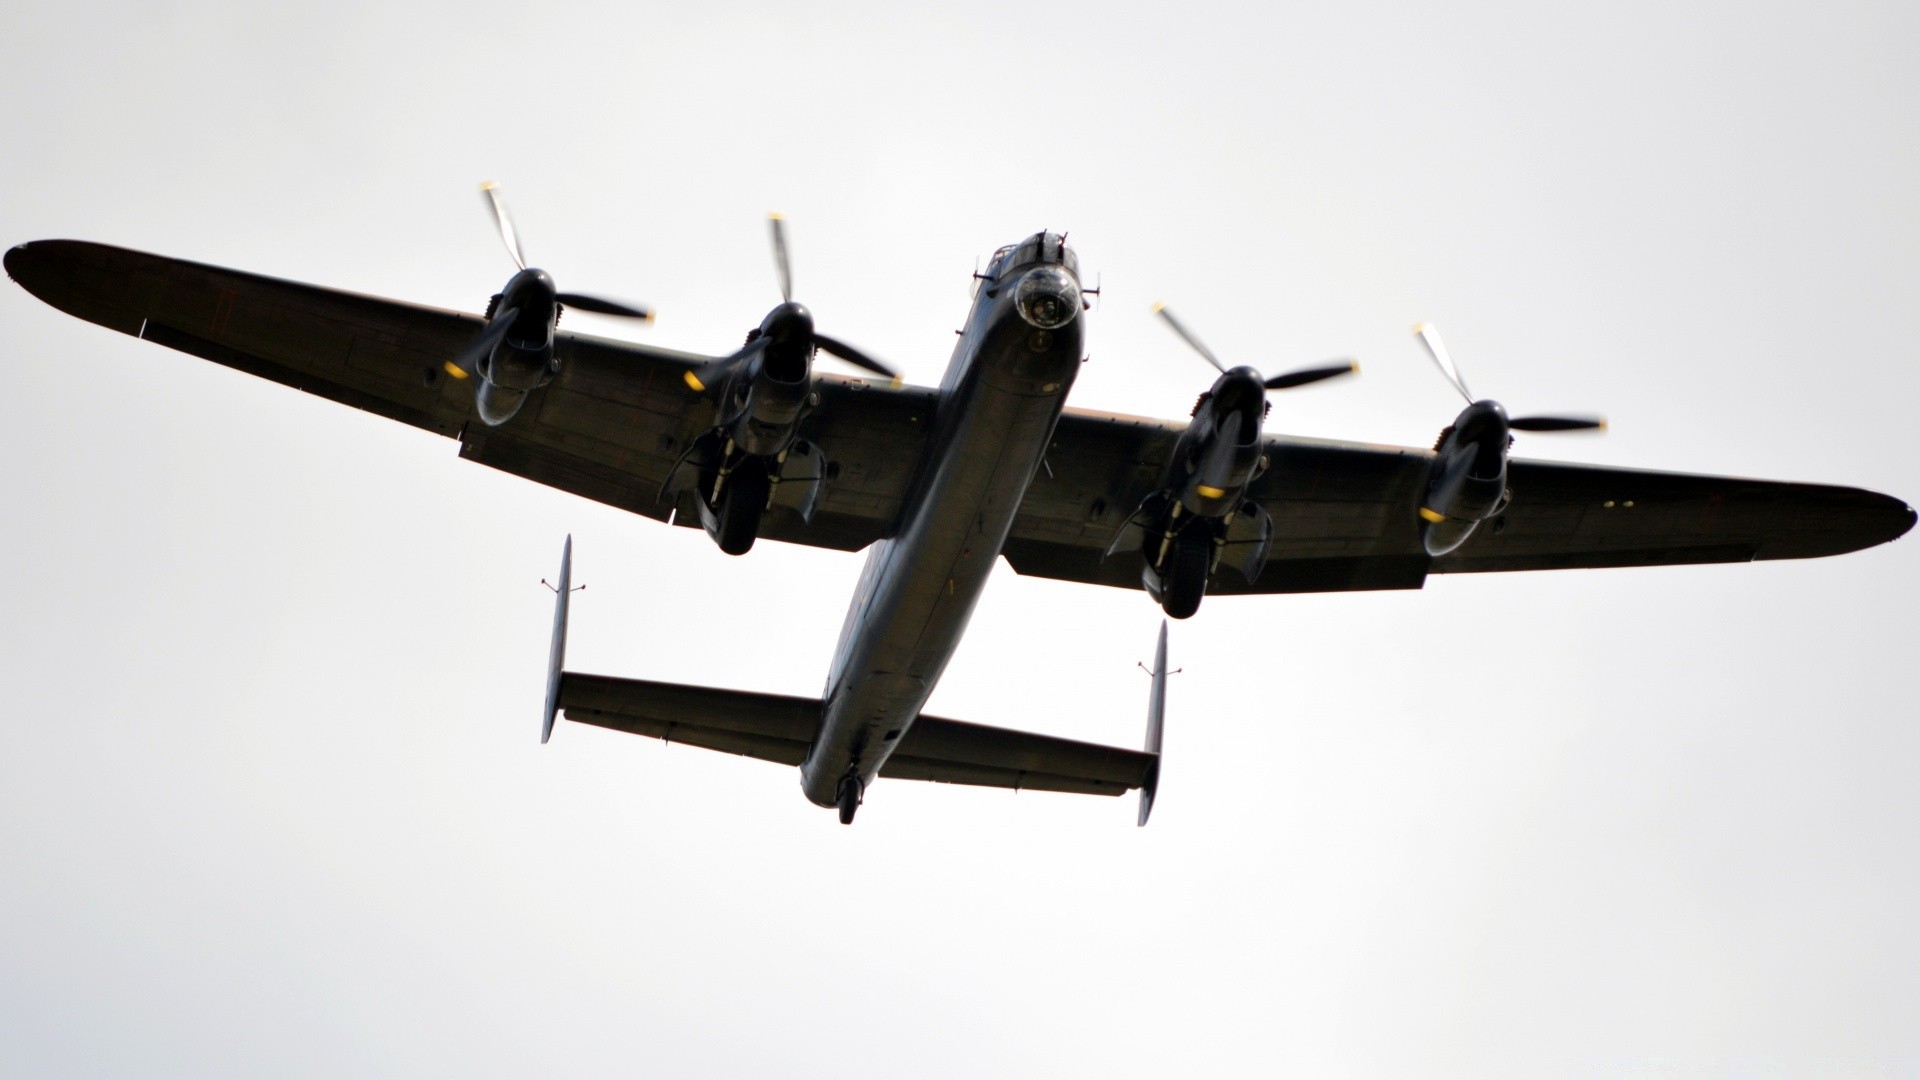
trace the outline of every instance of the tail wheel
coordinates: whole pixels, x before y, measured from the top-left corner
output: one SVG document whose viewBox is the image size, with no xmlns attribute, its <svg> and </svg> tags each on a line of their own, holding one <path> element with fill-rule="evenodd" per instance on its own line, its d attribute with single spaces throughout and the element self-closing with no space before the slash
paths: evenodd
<svg viewBox="0 0 1920 1080">
<path fill-rule="evenodd" d="M 728 475 L 718 510 L 718 545 L 723 552 L 732 555 L 744 554 L 753 546 L 763 514 L 769 501 L 770 479 L 764 462 L 756 458 L 746 458 Z"/>
<path fill-rule="evenodd" d="M 844 825 L 852 823 L 856 812 L 862 801 L 863 785 L 856 775 L 848 775 L 841 780 L 836 799 L 840 823 Z"/>
<path fill-rule="evenodd" d="M 1213 538 L 1209 529 L 1195 525 L 1187 528 L 1178 535 L 1170 552 L 1162 587 L 1162 604 L 1164 612 L 1172 619 L 1186 619 L 1197 611 L 1205 592 L 1214 552 Z"/>
</svg>

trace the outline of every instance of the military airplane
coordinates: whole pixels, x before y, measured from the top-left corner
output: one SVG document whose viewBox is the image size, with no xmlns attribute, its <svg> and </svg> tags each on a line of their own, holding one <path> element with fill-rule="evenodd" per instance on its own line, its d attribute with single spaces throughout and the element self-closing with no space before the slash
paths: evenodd
<svg viewBox="0 0 1920 1080">
<path fill-rule="evenodd" d="M 456 439 L 461 457 L 670 524 L 702 527 L 724 552 L 745 554 L 758 538 L 868 553 L 821 696 L 795 697 L 587 674 L 564 669 L 572 542 L 563 554 L 541 740 L 549 738 L 556 717 L 797 766 L 805 796 L 850 823 L 876 777 L 1112 795 L 1138 789 L 1144 826 L 1158 781 L 1166 672 L 1166 623 L 1161 624 L 1143 749 L 1111 747 L 921 715 L 998 558 L 1022 574 L 1146 591 L 1171 618 L 1193 616 L 1205 595 L 1420 588 L 1429 574 L 1751 561 L 1836 555 L 1892 540 L 1912 528 L 1916 513 L 1899 499 L 1857 489 L 1509 459 L 1512 432 L 1596 428 L 1590 417 L 1509 417 L 1499 402 L 1473 398 L 1432 327 L 1416 328 L 1432 358 L 1469 404 L 1430 450 L 1264 434 L 1268 393 L 1350 372 L 1349 361 L 1268 377 L 1223 363 L 1168 312 L 1166 322 L 1220 371 L 1186 424 L 1063 407 L 1082 362 L 1087 295 L 1065 235 L 1042 231 L 998 250 L 977 278 L 972 308 L 939 387 L 904 386 L 890 366 L 815 328 L 811 311 L 794 301 L 784 224 L 771 225 L 782 300 L 730 354 L 689 353 L 557 330 L 564 307 L 645 319 L 645 308 L 558 290 L 551 275 L 528 266 L 499 192 L 486 188 L 489 208 L 518 271 L 481 315 L 430 308 L 80 241 L 30 241 L 5 254 L 8 275 L 51 306 L 96 324 Z M 855 377 L 812 369 L 822 351 L 864 371 Z"/>
</svg>

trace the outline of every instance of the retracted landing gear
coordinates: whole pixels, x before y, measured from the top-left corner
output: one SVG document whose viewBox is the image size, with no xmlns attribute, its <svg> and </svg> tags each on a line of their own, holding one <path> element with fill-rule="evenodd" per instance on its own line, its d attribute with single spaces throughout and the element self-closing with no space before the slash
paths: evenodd
<svg viewBox="0 0 1920 1080">
<path fill-rule="evenodd" d="M 764 460 L 747 456 L 725 477 L 719 500 L 716 542 L 727 555 L 745 554 L 754 544 L 762 517 L 770 498 L 771 479 Z"/>
<path fill-rule="evenodd" d="M 1165 572 L 1161 585 L 1161 599 L 1164 612 L 1173 619 L 1186 619 L 1196 612 L 1205 594 L 1214 556 L 1214 542 L 1210 530 L 1197 521 L 1183 530 L 1175 537 L 1167 556 Z"/>
<path fill-rule="evenodd" d="M 857 775 L 849 774 L 841 780 L 837 793 L 837 804 L 840 823 L 851 824 L 862 800 L 863 786 Z"/>
</svg>

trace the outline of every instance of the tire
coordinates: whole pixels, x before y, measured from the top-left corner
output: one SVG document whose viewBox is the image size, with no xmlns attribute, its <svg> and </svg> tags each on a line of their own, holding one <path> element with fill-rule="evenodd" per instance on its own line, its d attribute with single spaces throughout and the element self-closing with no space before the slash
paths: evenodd
<svg viewBox="0 0 1920 1080">
<path fill-rule="evenodd" d="M 840 824 L 850 825 L 862 801 L 863 786 L 857 777 L 850 775 L 842 779 L 837 794 L 837 806 Z"/>
<path fill-rule="evenodd" d="M 750 458 L 741 462 L 728 477 L 718 510 L 718 545 L 723 552 L 732 555 L 742 555 L 752 549 L 762 517 L 769 499 L 770 481 L 764 462 Z"/>
<path fill-rule="evenodd" d="M 1186 619 L 1196 612 L 1205 593 L 1214 551 L 1213 538 L 1209 529 L 1191 525 L 1179 534 L 1170 553 L 1161 591 L 1163 611 L 1172 619 Z"/>
</svg>

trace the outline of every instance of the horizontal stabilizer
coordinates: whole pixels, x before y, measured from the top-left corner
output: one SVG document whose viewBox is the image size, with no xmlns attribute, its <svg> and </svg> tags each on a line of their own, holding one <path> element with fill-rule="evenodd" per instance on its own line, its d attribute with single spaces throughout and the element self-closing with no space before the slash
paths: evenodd
<svg viewBox="0 0 1920 1080">
<path fill-rule="evenodd" d="M 819 728 L 822 704 L 816 699 L 565 672 L 559 680 L 558 703 L 568 720 L 795 766 L 802 763 Z M 1044 790 L 1117 796 L 1144 784 L 1156 761 L 1153 754 L 1025 732 L 923 716 L 911 726 L 879 773 L 883 777 L 1032 790 Z"/>
<path fill-rule="evenodd" d="M 559 705 L 569 720 L 690 745 L 796 766 L 803 761 L 820 723 L 821 701 L 814 699 L 567 672 L 561 675 Z"/>
<path fill-rule="evenodd" d="M 901 745 L 880 769 L 881 777 L 925 780 L 950 783 L 1116 796 L 1140 786 L 1151 768 L 1153 757 L 1143 752 L 922 715 L 901 739 Z"/>
</svg>

